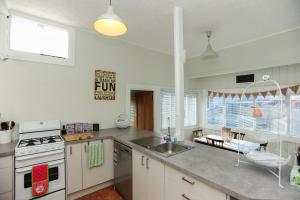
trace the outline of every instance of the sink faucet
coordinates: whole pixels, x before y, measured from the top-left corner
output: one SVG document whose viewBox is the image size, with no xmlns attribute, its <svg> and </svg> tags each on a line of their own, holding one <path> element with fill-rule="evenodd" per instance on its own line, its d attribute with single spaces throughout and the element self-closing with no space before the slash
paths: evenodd
<svg viewBox="0 0 300 200">
<path fill-rule="evenodd" d="M 171 142 L 171 137 L 170 124 L 170 117 L 168 117 L 168 133 L 166 137 L 165 138 L 166 143 L 167 142 Z"/>
</svg>

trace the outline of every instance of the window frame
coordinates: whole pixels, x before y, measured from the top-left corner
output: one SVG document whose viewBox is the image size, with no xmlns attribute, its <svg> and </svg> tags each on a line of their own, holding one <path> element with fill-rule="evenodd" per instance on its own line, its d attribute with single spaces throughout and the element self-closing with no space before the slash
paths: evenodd
<svg viewBox="0 0 300 200">
<path fill-rule="evenodd" d="M 290 96 L 289 94 L 288 103 L 289 108 L 288 111 L 289 113 L 287 114 L 288 120 L 288 126 L 287 124 L 288 134 L 289 136 L 295 138 L 300 138 L 300 131 L 298 135 L 296 134 L 292 134 L 291 127 L 292 129 L 292 110 L 291 101 L 293 96 L 299 96 L 300 98 L 300 94 L 291 94 Z"/>
<path fill-rule="evenodd" d="M 286 133 L 281 135 L 283 136 L 282 137 L 287 139 L 287 140 L 295 142 L 295 141 L 299 141 L 300 143 L 300 134 L 298 135 L 292 135 L 291 132 L 291 110 L 290 101 L 292 96 L 300 96 L 300 94 L 288 94 L 285 98 L 284 106 L 286 107 L 286 114 L 287 119 L 286 123 L 287 123 L 286 129 Z M 206 103 L 202 104 L 205 108 L 202 113 L 203 118 L 203 122 L 202 123 L 205 128 L 216 130 L 221 130 L 219 129 L 223 127 L 226 125 L 222 126 L 210 124 L 209 125 L 207 115 L 208 107 L 207 108 L 208 99 L 207 91 L 203 89 L 203 102 L 205 102 Z M 244 131 L 245 133 L 254 134 L 266 134 L 269 132 L 266 130 L 260 129 L 256 129 L 256 122 L 255 124 L 255 129 L 253 130 L 246 129 L 240 131 Z M 236 130 L 239 128 L 231 128 Z M 224 117 L 226 114 L 225 112 Z M 226 108 L 225 111 L 226 113 Z"/>
<path fill-rule="evenodd" d="M 185 131 L 186 130 L 195 128 L 199 126 L 199 110 L 200 106 L 199 101 L 200 97 L 199 96 L 200 92 L 195 90 L 189 90 L 184 92 L 184 97 L 187 94 L 195 94 L 196 96 L 196 124 L 191 126 L 184 126 Z M 161 89 L 160 92 L 160 130 L 163 132 L 167 131 L 168 129 L 163 129 L 162 124 L 162 105 L 161 98 L 162 92 L 167 92 L 174 93 L 176 92 L 172 89 Z M 169 130 L 173 131 L 176 129 L 174 128 L 172 128 Z"/>
<path fill-rule="evenodd" d="M 36 17 L 18 12 L 14 11 L 11 11 L 6 24 L 6 35 L 5 40 L 6 46 L 5 44 L 6 51 L 10 58 L 14 59 L 21 60 L 36 62 L 61 65 L 74 66 L 75 62 L 75 32 L 74 28 L 54 22 Z M 61 58 L 53 56 L 53 57 L 33 53 L 14 50 L 10 48 L 10 42 L 11 22 L 12 16 L 23 18 L 34 21 L 38 23 L 44 24 L 50 26 L 67 31 L 69 40 L 68 43 L 68 58 Z"/>
</svg>

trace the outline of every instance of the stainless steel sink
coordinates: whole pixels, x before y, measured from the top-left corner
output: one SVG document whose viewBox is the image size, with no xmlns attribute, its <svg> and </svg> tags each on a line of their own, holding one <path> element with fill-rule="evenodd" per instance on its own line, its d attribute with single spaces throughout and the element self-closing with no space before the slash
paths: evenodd
<svg viewBox="0 0 300 200">
<path fill-rule="evenodd" d="M 165 143 L 158 145 L 153 148 L 153 150 L 158 152 L 164 155 L 165 156 L 169 156 L 173 155 L 189 150 L 193 148 L 193 147 L 177 143 L 172 142 L 168 142 L 166 143 Z"/>
<path fill-rule="evenodd" d="M 139 139 L 131 140 L 131 142 L 149 149 L 153 148 L 153 147 L 163 143 L 164 142 L 161 137 L 155 136 L 149 136 L 151 137 L 147 137 Z"/>
<path fill-rule="evenodd" d="M 157 136 L 152 136 L 144 138 L 138 139 L 137 139 L 130 141 L 138 145 L 142 146 L 151 150 L 159 153 L 160 155 L 168 157 L 191 149 L 194 147 L 190 146 L 189 146 L 175 142 L 166 142 L 161 138 Z"/>
</svg>

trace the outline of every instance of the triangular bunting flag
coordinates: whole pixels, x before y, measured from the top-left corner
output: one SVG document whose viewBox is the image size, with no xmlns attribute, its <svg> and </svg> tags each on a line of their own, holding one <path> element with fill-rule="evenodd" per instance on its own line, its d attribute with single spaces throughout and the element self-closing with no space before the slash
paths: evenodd
<svg viewBox="0 0 300 200">
<path fill-rule="evenodd" d="M 256 93 L 252 93 L 252 94 L 255 100 L 259 94 L 257 91 Z"/>
<path fill-rule="evenodd" d="M 251 93 L 245 93 L 246 98 L 247 98 L 248 100 L 251 95 Z"/>
<path fill-rule="evenodd" d="M 230 95 L 233 99 L 236 95 L 235 93 L 231 93 Z"/>
<path fill-rule="evenodd" d="M 275 97 L 277 92 L 277 90 L 271 90 L 270 93 L 273 94 L 271 95 Z"/>
<path fill-rule="evenodd" d="M 286 96 L 288 89 L 289 88 L 283 88 L 282 87 L 281 92 L 284 96 Z"/>
<path fill-rule="evenodd" d="M 242 94 L 240 93 L 238 94 L 237 94 L 240 100 L 241 98 L 242 100 Z"/>
<path fill-rule="evenodd" d="M 261 92 L 261 94 L 265 99 L 266 95 L 267 97 L 268 91 L 263 91 L 265 92 Z"/>
<path fill-rule="evenodd" d="M 208 96 L 211 96 L 212 92 L 213 91 L 208 91 Z"/>
<path fill-rule="evenodd" d="M 213 97 L 216 97 L 217 96 L 217 92 L 213 92 Z"/>
<path fill-rule="evenodd" d="M 219 93 L 218 96 L 221 97 L 223 96 L 223 93 Z"/>
<path fill-rule="evenodd" d="M 224 93 L 224 97 L 226 98 L 231 95 L 228 93 Z"/>
<path fill-rule="evenodd" d="M 289 87 L 296 95 L 299 88 L 299 85 L 297 85 Z"/>
</svg>

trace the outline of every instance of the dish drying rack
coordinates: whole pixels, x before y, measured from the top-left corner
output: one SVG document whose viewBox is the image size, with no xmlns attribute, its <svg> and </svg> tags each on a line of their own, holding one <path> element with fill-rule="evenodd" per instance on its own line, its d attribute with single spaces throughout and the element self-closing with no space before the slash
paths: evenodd
<svg viewBox="0 0 300 200">
<path fill-rule="evenodd" d="M 279 150 L 279 155 L 274 153 L 269 152 L 255 151 L 251 151 L 245 152 L 240 150 L 240 142 L 241 130 L 245 128 L 245 118 L 243 110 L 242 102 L 240 102 L 240 109 L 239 113 L 241 117 L 242 124 L 239 125 L 238 130 L 238 151 L 237 168 L 242 163 L 254 164 L 264 168 L 268 171 L 278 179 L 278 186 L 282 188 L 284 187 L 281 183 L 282 167 L 288 164 L 290 160 L 291 156 L 290 155 L 286 158 L 282 157 L 282 135 L 279 130 L 280 124 L 280 120 L 277 120 L 277 130 L 269 133 L 278 136 Z M 259 85 L 270 84 L 275 86 L 279 96 L 280 106 L 279 111 L 273 110 L 268 111 L 265 109 L 258 111 L 257 117 L 262 117 L 263 113 L 272 113 L 273 111 L 272 119 L 281 119 L 285 117 L 285 114 L 283 106 L 283 97 L 281 89 L 279 84 L 276 80 L 271 80 L 269 75 L 264 75 L 262 81 L 254 82 L 250 84 L 244 89 L 242 93 L 242 97 L 245 97 L 248 90 L 252 87 Z M 255 103 L 252 114 L 253 114 L 255 118 L 255 109 L 260 109 L 257 108 Z M 241 160 L 241 151 L 243 153 L 245 160 Z M 248 111 L 246 115 L 252 112 Z"/>
</svg>

